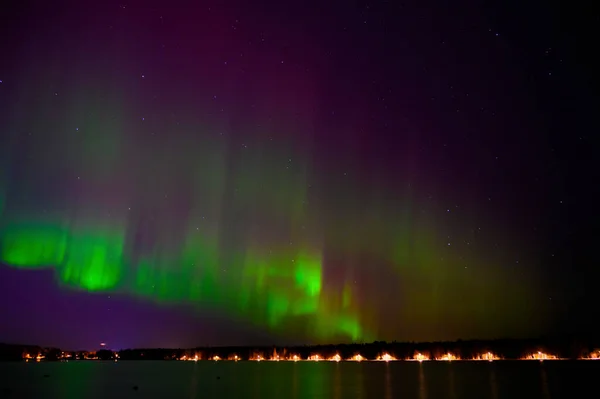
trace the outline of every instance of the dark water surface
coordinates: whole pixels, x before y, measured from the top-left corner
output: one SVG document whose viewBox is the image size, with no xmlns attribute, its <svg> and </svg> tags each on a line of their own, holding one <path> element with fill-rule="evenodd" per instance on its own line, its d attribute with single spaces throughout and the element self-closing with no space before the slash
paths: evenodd
<svg viewBox="0 0 600 399">
<path fill-rule="evenodd" d="M 562 398 L 597 397 L 600 374 L 600 361 L 555 361 L 437 362 L 339 362 L 158 362 L 148 361 L 92 362 L 58 363 L 0 363 L 0 398 L 60 398 L 65 399 L 86 398 L 254 398 L 258 399 L 351 398 L 415 398 L 419 399 L 456 398 L 490 399 L 509 398 Z"/>
</svg>

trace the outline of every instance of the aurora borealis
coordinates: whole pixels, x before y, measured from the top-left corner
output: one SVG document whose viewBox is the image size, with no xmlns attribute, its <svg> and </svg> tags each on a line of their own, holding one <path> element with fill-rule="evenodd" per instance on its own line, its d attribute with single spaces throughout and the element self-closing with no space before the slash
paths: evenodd
<svg viewBox="0 0 600 399">
<path fill-rule="evenodd" d="M 0 129 L 0 274 L 2 298 L 30 298 L 32 303 L 8 311 L 7 319 L 17 325 L 23 311 L 38 319 L 36 303 L 61 303 L 54 311 L 61 331 L 45 326 L 58 345 L 91 346 L 101 341 L 123 346 L 247 343 L 243 330 L 275 342 L 341 342 L 381 340 L 423 340 L 517 336 L 540 332 L 547 320 L 549 283 L 543 265 L 542 238 L 530 232 L 543 229 L 546 208 L 535 205 L 551 193 L 544 128 L 524 79 L 511 65 L 508 44 L 484 16 L 473 14 L 477 40 L 424 10 L 410 9 L 405 16 L 387 16 L 385 6 L 357 8 L 337 15 L 333 4 L 316 13 L 280 6 L 221 5 L 204 3 L 180 8 L 153 1 L 76 6 L 25 5 L 9 28 L 23 39 L 10 45 L 11 62 L 0 69 Z M 9 329 L 8 339 L 46 340 L 26 323 Z M 428 17 L 435 28 L 414 26 L 413 20 Z M 28 280 L 38 288 L 28 294 Z"/>
</svg>

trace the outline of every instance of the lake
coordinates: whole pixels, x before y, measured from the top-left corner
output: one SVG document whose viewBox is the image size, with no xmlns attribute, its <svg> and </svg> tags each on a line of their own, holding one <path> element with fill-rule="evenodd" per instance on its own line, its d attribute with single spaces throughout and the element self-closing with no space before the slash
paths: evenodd
<svg viewBox="0 0 600 399">
<path fill-rule="evenodd" d="M 63 399 L 124 398 L 252 398 L 261 399 L 356 398 L 373 399 L 378 398 L 455 399 L 544 398 L 561 398 L 592 397 L 598 394 L 598 378 L 600 374 L 600 361 L 506 361 L 484 362 L 463 361 L 445 362 L 307 362 L 252 362 L 248 361 L 232 362 L 123 361 L 117 362 L 83 361 L 63 363 L 0 363 L 0 398 L 59 398 Z"/>
</svg>

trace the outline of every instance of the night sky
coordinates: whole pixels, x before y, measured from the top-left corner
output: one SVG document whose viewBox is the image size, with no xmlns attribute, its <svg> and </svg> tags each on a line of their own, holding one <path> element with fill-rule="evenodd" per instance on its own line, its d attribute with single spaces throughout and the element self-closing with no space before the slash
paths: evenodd
<svg viewBox="0 0 600 399">
<path fill-rule="evenodd" d="M 537 336 L 548 333 L 589 332 L 598 276 L 596 204 L 593 135 L 598 129 L 590 50 L 581 41 L 595 22 L 581 10 L 553 8 L 546 3 L 422 2 L 228 2 L 122 1 L 19 1 L 1 10 L 0 49 L 0 342 L 53 345 L 71 349 L 96 348 L 101 341 L 115 349 L 128 347 L 290 343 L 328 343 L 381 340 L 415 341 Z"/>
</svg>

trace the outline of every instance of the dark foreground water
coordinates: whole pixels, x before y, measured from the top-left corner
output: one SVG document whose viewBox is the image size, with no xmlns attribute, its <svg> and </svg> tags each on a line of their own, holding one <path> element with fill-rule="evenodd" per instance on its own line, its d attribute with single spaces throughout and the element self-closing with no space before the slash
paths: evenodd
<svg viewBox="0 0 600 399">
<path fill-rule="evenodd" d="M 156 398 L 164 399 L 187 398 L 254 398 L 258 399 L 333 398 L 415 398 L 419 399 L 468 398 L 478 399 L 560 398 L 595 397 L 599 395 L 600 361 L 513 361 L 481 362 L 339 362 L 151 362 L 121 362 L 21 363 L 0 363 L 0 398 L 59 398 L 64 399 L 87 398 Z"/>
</svg>

